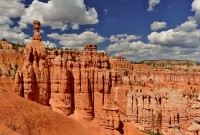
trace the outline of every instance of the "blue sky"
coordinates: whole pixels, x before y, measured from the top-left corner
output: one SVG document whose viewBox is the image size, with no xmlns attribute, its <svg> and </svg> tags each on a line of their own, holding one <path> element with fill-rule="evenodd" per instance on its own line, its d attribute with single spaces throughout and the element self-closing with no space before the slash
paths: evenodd
<svg viewBox="0 0 200 135">
<path fill-rule="evenodd" d="M 199 27 L 200 15 L 200 0 L 108 0 L 49 0 L 51 1 L 43 0 L 0 0 L 0 38 L 6 38 L 11 41 L 20 43 L 30 41 L 33 34 L 32 21 L 36 19 L 42 22 L 42 26 L 41 31 L 43 42 L 46 46 L 52 47 L 57 46 L 62 47 L 82 49 L 83 44 L 98 44 L 99 50 L 105 50 L 114 55 L 124 55 L 128 60 L 135 61 L 159 59 L 171 59 L 192 60 L 199 61 L 200 55 L 200 31 Z"/>
</svg>

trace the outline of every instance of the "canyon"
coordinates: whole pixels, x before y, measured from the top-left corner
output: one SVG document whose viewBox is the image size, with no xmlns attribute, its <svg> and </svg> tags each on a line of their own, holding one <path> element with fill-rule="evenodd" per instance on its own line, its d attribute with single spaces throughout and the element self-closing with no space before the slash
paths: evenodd
<svg viewBox="0 0 200 135">
<path fill-rule="evenodd" d="M 39 106 L 48 107 L 48 111 L 52 110 L 63 115 L 67 119 L 68 117 L 87 124 L 92 134 L 103 135 L 118 135 L 122 134 L 129 135 L 143 135 L 150 132 L 153 134 L 160 133 L 167 135 L 196 135 L 200 134 L 200 87 L 199 82 L 200 70 L 199 66 L 189 62 L 169 63 L 161 62 L 156 65 L 155 63 L 151 64 L 147 63 L 133 64 L 121 56 L 109 56 L 107 52 L 97 50 L 97 45 L 84 45 L 82 50 L 47 50 L 42 42 L 42 38 L 40 34 L 40 21 L 33 21 L 34 31 L 32 42 L 26 44 L 23 55 L 18 53 L 19 57 L 17 61 L 12 61 L 10 65 L 18 65 L 17 71 L 13 70 L 11 76 L 15 73 L 15 78 L 13 86 L 13 91 L 21 101 L 21 97 L 35 102 L 40 104 Z M 21 131 L 24 128 L 19 128 L 21 134 L 28 134 Z M 8 69 L 4 72 L 9 72 L 9 68 L 1 68 Z M 1 78 L 6 78 L 3 74 Z M 34 107 L 30 110 L 34 111 Z M 64 125 L 60 126 L 64 129 Z M 7 58 L 8 60 L 12 58 Z"/>
</svg>

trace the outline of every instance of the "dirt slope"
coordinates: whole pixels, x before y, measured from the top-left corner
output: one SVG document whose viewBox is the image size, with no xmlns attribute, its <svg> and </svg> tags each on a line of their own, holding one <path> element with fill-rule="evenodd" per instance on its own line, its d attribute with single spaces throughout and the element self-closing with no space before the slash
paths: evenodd
<svg viewBox="0 0 200 135">
<path fill-rule="evenodd" d="M 10 84 L 12 84 L 12 80 L 11 79 L 1 78 L 0 81 L 0 134 L 3 135 L 15 135 L 19 134 L 24 135 L 90 135 L 91 133 L 74 120 L 68 117 L 61 115 L 50 110 L 50 108 L 46 107 L 25 99 L 18 96 L 8 91 L 11 91 L 11 86 L 9 89 Z"/>
<path fill-rule="evenodd" d="M 1 50 L 0 48 L 0 76 L 4 75 L 7 76 L 11 76 L 14 80 L 14 78 L 17 68 L 22 66 L 23 64 L 23 55 L 20 53 L 16 51 L 12 50 Z"/>
<path fill-rule="evenodd" d="M 0 135 L 20 135 L 20 134 L 2 125 L 0 125 Z"/>
</svg>

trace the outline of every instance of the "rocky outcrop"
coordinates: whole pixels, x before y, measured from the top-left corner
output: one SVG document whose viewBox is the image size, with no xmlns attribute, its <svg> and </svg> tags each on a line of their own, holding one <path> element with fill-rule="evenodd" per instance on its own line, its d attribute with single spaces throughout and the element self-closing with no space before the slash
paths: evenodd
<svg viewBox="0 0 200 135">
<path fill-rule="evenodd" d="M 32 42 L 27 44 L 24 51 L 24 57 L 25 55 L 24 63 L 21 69 L 18 69 L 15 80 L 16 80 L 15 88 L 14 89 L 15 93 L 33 101 L 37 102 L 43 105 L 48 105 L 49 103 L 49 95 L 49 73 L 48 64 L 46 60 L 47 56 L 47 52 L 43 44 L 40 40 L 40 38 L 33 38 Z M 40 29 L 40 22 L 36 21 L 34 21 L 34 25 L 35 31 Z M 37 35 L 38 36 L 41 34 Z"/>
<path fill-rule="evenodd" d="M 0 41 L 0 49 L 7 50 L 11 50 L 12 48 L 12 44 L 9 43 L 5 41 Z"/>
</svg>

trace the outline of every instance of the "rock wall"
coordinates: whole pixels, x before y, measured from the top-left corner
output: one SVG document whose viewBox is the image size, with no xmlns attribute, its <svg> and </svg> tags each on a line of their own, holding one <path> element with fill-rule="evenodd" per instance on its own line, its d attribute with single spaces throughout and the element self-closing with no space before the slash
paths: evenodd
<svg viewBox="0 0 200 135">
<path fill-rule="evenodd" d="M 146 93 L 140 92 L 136 90 L 129 91 L 127 95 L 127 106 L 126 111 L 127 121 L 130 122 L 134 121 L 132 122 L 138 123 L 144 127 L 146 129 L 152 129 L 155 131 L 163 131 L 167 132 L 170 127 L 177 126 L 175 125 L 180 126 L 183 130 L 188 128 L 190 123 L 189 122 L 194 116 L 191 111 L 189 107 L 191 105 L 188 100 L 187 97 L 183 97 L 183 96 L 182 92 L 176 92 L 172 90 L 167 89 L 165 90 L 161 90 L 157 92 L 148 92 Z"/>
<path fill-rule="evenodd" d="M 115 132 L 118 132 L 119 118 L 118 110 L 117 106 L 114 102 L 113 96 L 116 95 L 118 86 L 120 86 L 122 81 L 120 75 L 115 70 L 111 70 L 109 66 L 109 61 L 107 53 L 103 52 L 96 52 L 96 45 L 85 45 L 84 51 L 71 50 L 67 51 L 50 51 L 48 61 L 50 71 L 51 89 L 51 93 L 50 104 L 53 110 L 67 115 L 74 113 L 79 113 L 83 119 L 90 121 L 92 120 L 97 121 L 98 124 L 106 129 L 107 133 L 112 134 Z"/>
</svg>

